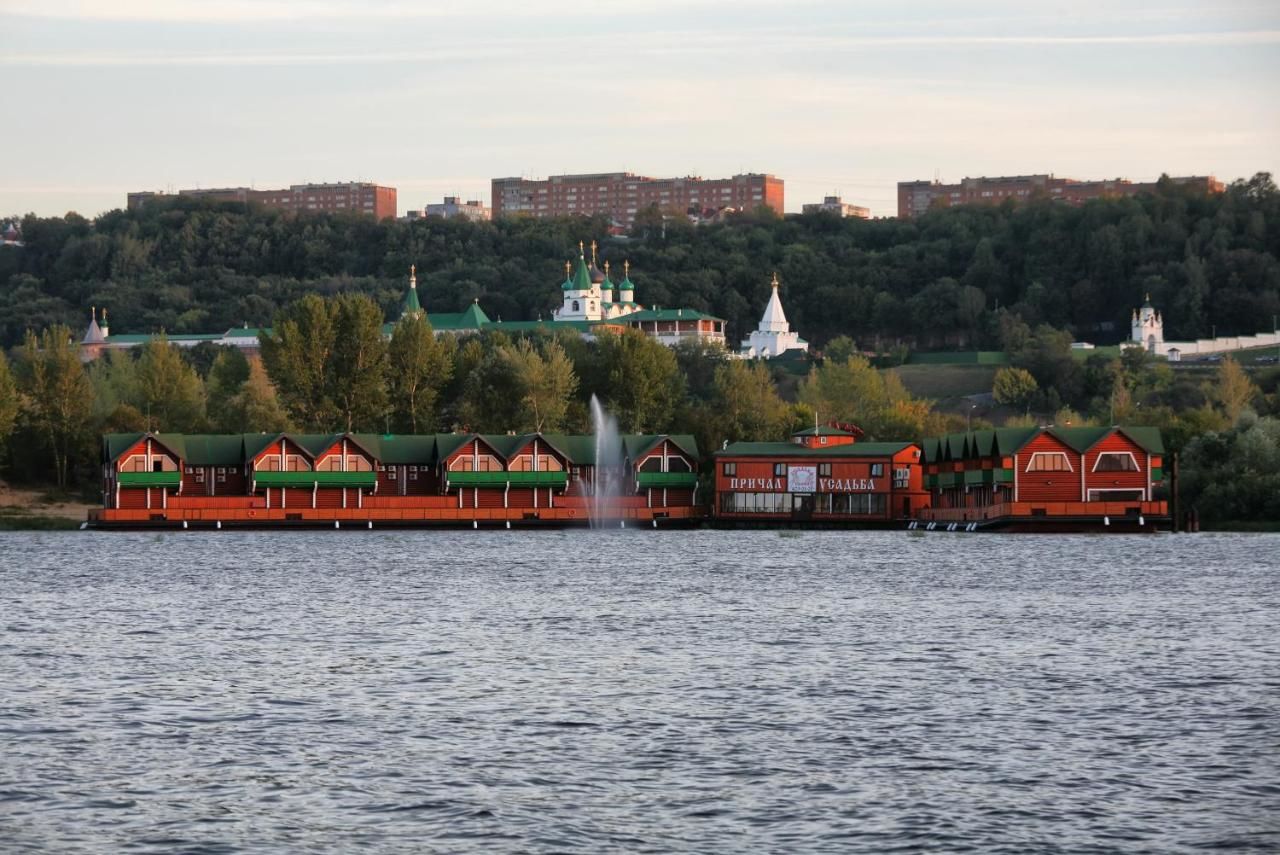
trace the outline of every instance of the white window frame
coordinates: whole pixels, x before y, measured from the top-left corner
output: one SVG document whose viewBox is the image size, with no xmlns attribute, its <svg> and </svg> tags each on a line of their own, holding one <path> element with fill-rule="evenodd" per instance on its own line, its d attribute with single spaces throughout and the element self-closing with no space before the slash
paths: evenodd
<svg viewBox="0 0 1280 855">
<path fill-rule="evenodd" d="M 1039 472 L 1074 472 L 1069 456 L 1065 452 L 1057 451 L 1052 452 L 1036 452 L 1032 453 L 1024 469 L 1024 473 Z M 1048 469 L 1043 470 L 1031 468 L 1036 459 L 1041 456 L 1050 456 L 1061 457 L 1066 463 L 1067 469 Z"/>
<path fill-rule="evenodd" d="M 1100 452 L 1094 462 L 1091 472 L 1095 473 L 1099 471 L 1098 467 L 1103 457 L 1110 456 L 1127 456 L 1135 466 L 1132 470 L 1127 469 L 1115 470 L 1103 470 L 1107 472 L 1135 472 L 1140 473 L 1142 469 L 1134 454 L 1128 451 L 1123 451 L 1119 452 Z"/>
</svg>

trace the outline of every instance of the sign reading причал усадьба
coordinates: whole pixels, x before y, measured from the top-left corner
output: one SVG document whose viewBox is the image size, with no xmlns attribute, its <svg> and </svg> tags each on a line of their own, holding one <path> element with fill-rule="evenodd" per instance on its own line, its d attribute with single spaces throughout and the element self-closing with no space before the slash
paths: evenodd
<svg viewBox="0 0 1280 855">
<path fill-rule="evenodd" d="M 787 477 L 757 478 L 729 478 L 729 489 L 735 491 L 811 493 L 817 492 L 834 493 L 874 492 L 877 488 L 875 479 L 817 477 L 817 469 L 813 466 L 789 466 Z"/>
</svg>

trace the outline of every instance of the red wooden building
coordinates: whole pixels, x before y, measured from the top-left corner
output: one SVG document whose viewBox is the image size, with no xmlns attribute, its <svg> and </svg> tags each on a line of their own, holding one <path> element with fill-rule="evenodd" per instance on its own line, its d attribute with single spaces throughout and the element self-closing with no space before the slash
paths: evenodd
<svg viewBox="0 0 1280 855">
<path fill-rule="evenodd" d="M 1044 529 L 1053 528 L 1070 529 L 1083 528 L 1150 529 L 1168 521 L 1167 502 L 1162 499 L 1164 449 L 1158 429 L 1145 427 L 1051 427 L 1043 428 L 1009 428 L 953 434 L 924 441 L 925 484 L 932 494 L 931 507 L 921 515 L 929 523 L 968 528 L 991 526 Z"/>
<path fill-rule="evenodd" d="M 369 434 L 282 434 L 230 435 L 112 434 L 103 439 L 103 509 L 91 513 L 90 524 L 105 526 L 162 525 L 379 524 L 437 524 L 470 525 L 629 523 L 652 525 L 660 521 L 690 521 L 700 518 L 697 490 L 698 451 L 692 436 L 630 435 L 621 437 L 615 458 L 597 462 L 594 437 L 544 434 L 510 435 L 450 434 L 403 436 Z M 597 488 L 605 476 L 614 487 L 606 500 Z"/>
<path fill-rule="evenodd" d="M 888 524 L 915 517 L 930 501 L 923 485 L 920 445 L 910 442 L 858 443 L 853 432 L 831 427 L 818 427 L 794 434 L 790 442 L 734 442 L 714 454 L 716 498 L 712 513 L 717 522 L 753 524 Z"/>
</svg>

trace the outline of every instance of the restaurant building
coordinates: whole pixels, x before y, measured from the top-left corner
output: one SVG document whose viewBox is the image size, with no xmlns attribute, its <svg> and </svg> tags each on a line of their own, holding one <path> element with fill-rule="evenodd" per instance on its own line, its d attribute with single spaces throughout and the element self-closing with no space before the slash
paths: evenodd
<svg viewBox="0 0 1280 855">
<path fill-rule="evenodd" d="M 931 496 L 930 506 L 920 514 L 924 522 L 965 528 L 994 527 L 1046 530 L 1119 527 L 1148 530 L 1167 522 L 1169 508 L 1163 497 L 1163 445 L 1158 429 L 1147 427 L 1061 427 L 1054 426 L 973 431 L 929 439 L 923 443 L 924 483 Z"/>
<path fill-rule="evenodd" d="M 819 426 L 793 434 L 789 442 L 740 442 L 728 444 L 713 455 L 715 470 L 715 501 L 712 515 L 717 522 L 737 524 L 886 525 L 916 517 L 931 499 L 923 486 L 922 448 L 915 442 L 858 442 L 856 432 L 829 426 Z"/>
<path fill-rule="evenodd" d="M 617 453 L 598 462 L 594 436 L 551 434 L 466 434 L 384 435 L 359 433 L 198 435 L 135 433 L 105 435 L 102 450 L 103 508 L 92 511 L 88 522 L 97 527 L 177 526 L 359 525 L 456 525 L 475 526 L 620 524 L 654 526 L 699 520 L 697 472 L 699 457 L 695 439 L 686 435 L 623 435 Z"/>
</svg>

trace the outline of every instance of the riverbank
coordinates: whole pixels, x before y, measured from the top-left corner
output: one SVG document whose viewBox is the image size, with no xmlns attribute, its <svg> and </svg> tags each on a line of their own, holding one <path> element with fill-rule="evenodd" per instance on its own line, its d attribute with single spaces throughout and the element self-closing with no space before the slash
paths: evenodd
<svg viewBox="0 0 1280 855">
<path fill-rule="evenodd" d="M 75 501 L 72 497 L 62 496 L 49 490 L 16 488 L 0 480 L 0 531 L 31 530 L 61 530 L 78 529 L 87 518 L 89 510 L 98 505 Z"/>
</svg>

